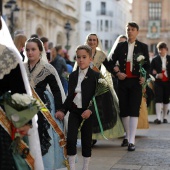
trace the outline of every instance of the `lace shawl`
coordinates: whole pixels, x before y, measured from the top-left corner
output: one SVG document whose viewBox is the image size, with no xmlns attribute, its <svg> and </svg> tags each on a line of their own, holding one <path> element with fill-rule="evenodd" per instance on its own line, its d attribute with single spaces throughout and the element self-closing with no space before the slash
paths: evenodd
<svg viewBox="0 0 170 170">
<path fill-rule="evenodd" d="M 54 75 L 59 86 L 61 92 L 62 98 L 63 103 L 65 99 L 65 94 L 63 88 L 58 74 L 54 67 L 52 65 L 41 59 L 39 63 L 37 65 L 33 71 L 33 72 L 30 73 L 29 69 L 28 68 L 28 63 L 29 62 L 25 63 L 25 66 L 28 77 L 30 84 L 34 89 L 38 83 L 44 80 L 47 76 L 51 74 Z M 48 86 L 47 87 L 50 91 L 50 87 Z"/>
<path fill-rule="evenodd" d="M 0 79 L 4 79 L 2 78 L 6 75 L 9 74 L 12 69 L 17 68 L 15 67 L 19 64 L 17 60 L 17 56 L 16 58 L 14 52 L 7 47 L 1 44 L 0 45 Z"/>
</svg>

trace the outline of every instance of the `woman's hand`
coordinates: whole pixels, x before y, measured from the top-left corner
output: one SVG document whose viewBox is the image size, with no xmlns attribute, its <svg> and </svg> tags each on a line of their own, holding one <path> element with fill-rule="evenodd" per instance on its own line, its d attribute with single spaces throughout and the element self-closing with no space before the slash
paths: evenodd
<svg viewBox="0 0 170 170">
<path fill-rule="evenodd" d="M 87 109 L 89 110 L 85 110 L 82 114 L 83 115 L 81 115 L 83 119 L 88 119 L 92 113 L 91 110 Z"/>
</svg>

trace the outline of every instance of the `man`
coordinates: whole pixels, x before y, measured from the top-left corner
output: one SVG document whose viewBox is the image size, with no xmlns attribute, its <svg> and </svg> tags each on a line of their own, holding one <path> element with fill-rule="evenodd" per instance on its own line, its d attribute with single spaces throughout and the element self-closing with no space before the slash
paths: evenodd
<svg viewBox="0 0 170 170">
<path fill-rule="evenodd" d="M 48 42 L 49 42 L 48 38 L 44 37 L 41 37 L 40 39 L 43 43 L 46 53 L 48 61 L 51 62 L 51 57 L 50 50 L 48 48 Z"/>
<path fill-rule="evenodd" d="M 159 42 L 157 45 L 157 49 L 159 54 L 154 58 L 152 59 L 151 66 L 151 73 L 156 79 L 155 84 L 154 82 L 155 99 L 156 107 L 156 111 L 157 119 L 153 122 L 156 124 L 161 124 L 161 113 L 163 107 L 163 123 L 168 123 L 167 118 L 168 107 L 170 94 L 170 89 L 169 91 L 170 83 L 169 79 L 170 73 L 170 57 L 168 54 L 167 56 L 168 49 L 167 44 L 164 42 Z"/>
<path fill-rule="evenodd" d="M 128 39 L 127 41 L 118 43 L 118 44 L 112 56 L 112 58 L 109 62 L 105 63 L 105 65 L 110 72 L 118 77 L 118 92 L 120 112 L 120 116 L 122 117 L 122 121 L 126 132 L 126 136 L 121 145 L 122 147 L 127 146 L 128 146 L 128 151 L 134 151 L 135 149 L 135 136 L 138 122 L 139 112 L 142 96 L 142 85 L 145 81 L 145 77 L 140 76 L 140 71 L 139 62 L 137 62 L 137 56 L 142 55 L 146 58 L 144 58 L 144 63 L 143 67 L 148 73 L 150 65 L 148 49 L 147 45 L 137 40 L 137 36 L 139 32 L 139 26 L 134 22 L 129 22 L 126 27 L 126 30 Z M 117 61 L 119 62 L 119 66 L 115 66 Z"/>
</svg>

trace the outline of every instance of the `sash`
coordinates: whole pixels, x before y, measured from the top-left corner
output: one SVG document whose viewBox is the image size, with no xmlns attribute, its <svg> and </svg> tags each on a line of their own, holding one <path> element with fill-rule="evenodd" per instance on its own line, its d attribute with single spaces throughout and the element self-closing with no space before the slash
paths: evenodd
<svg viewBox="0 0 170 170">
<path fill-rule="evenodd" d="M 2 108 L 0 108 L 0 124 L 10 136 L 11 138 L 12 136 L 12 124 L 6 116 L 4 110 L 3 112 Z M 31 152 L 27 152 L 25 155 L 25 157 L 23 158 L 26 162 L 30 168 L 32 170 L 34 170 L 34 159 L 30 153 Z M 22 140 L 21 140 L 19 148 L 22 154 L 23 153 L 24 155 L 26 149 L 27 151 L 28 149 L 28 145 Z"/>
<path fill-rule="evenodd" d="M 164 82 L 169 81 L 169 78 L 165 76 L 167 75 L 163 74 L 165 73 L 165 70 L 162 70 L 163 77 L 162 80 Z"/>
<path fill-rule="evenodd" d="M 33 88 L 31 86 L 32 92 L 33 97 L 37 99 L 40 103 L 42 108 L 41 111 L 41 112 L 45 118 L 46 118 L 48 122 L 52 127 L 54 131 L 58 134 L 60 138 L 59 143 L 60 147 L 63 147 L 64 159 L 65 157 L 65 162 L 64 162 L 67 168 L 68 168 L 68 164 L 69 166 L 67 159 L 66 141 L 65 135 L 63 131 L 60 128 L 56 122 L 53 118 L 50 112 L 47 108 L 43 102 L 39 97 Z"/>
<path fill-rule="evenodd" d="M 126 62 L 126 72 L 127 78 L 137 78 L 138 76 L 133 75 L 131 71 L 130 70 L 130 65 L 131 63 L 130 62 Z"/>
</svg>

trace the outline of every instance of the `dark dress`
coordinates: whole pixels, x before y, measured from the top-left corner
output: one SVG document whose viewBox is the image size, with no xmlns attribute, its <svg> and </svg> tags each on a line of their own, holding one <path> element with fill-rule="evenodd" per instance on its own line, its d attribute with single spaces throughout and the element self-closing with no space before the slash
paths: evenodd
<svg viewBox="0 0 170 170">
<path fill-rule="evenodd" d="M 16 168 L 15 163 L 13 159 L 12 152 L 10 149 L 11 142 L 12 142 L 11 138 L 8 133 L 4 130 L 0 124 L 0 170 L 16 170 Z M 23 81 L 20 68 L 19 65 L 15 68 L 16 69 L 11 70 L 11 72 L 3 77 L 3 79 L 0 79 L 0 95 L 1 95 L 10 90 L 13 93 L 23 93 L 27 92 L 25 90 Z"/>
</svg>

